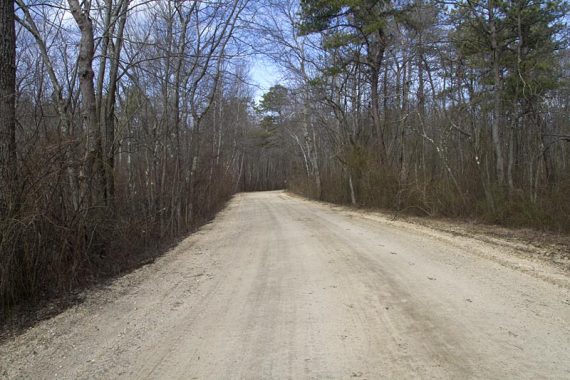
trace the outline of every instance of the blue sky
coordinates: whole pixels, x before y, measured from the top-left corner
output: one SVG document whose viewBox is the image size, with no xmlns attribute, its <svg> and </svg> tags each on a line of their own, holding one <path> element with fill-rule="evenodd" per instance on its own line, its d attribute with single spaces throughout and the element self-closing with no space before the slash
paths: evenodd
<svg viewBox="0 0 570 380">
<path fill-rule="evenodd" d="M 271 87 L 277 84 L 282 83 L 283 79 L 278 67 L 264 59 L 260 58 L 253 58 L 250 74 L 250 79 L 253 86 L 255 86 L 256 91 L 255 95 L 255 99 L 257 102 L 266 91 Z"/>
</svg>

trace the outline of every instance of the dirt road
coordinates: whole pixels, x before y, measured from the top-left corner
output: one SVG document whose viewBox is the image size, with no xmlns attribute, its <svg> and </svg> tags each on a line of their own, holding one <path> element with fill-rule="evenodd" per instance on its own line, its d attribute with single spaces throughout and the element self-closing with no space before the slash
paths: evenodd
<svg viewBox="0 0 570 380">
<path fill-rule="evenodd" d="M 368 379 L 391 378 L 515 379 L 570 378 L 570 282 L 567 274 L 555 267 L 518 256 L 506 248 L 446 234 L 376 216 L 307 201 L 278 192 L 239 194 L 217 219 L 156 262 L 115 281 L 110 287 L 89 292 L 86 302 L 40 324 L 0 347 L 0 378 L 77 378 L 250 379 L 357 378 Z"/>
</svg>

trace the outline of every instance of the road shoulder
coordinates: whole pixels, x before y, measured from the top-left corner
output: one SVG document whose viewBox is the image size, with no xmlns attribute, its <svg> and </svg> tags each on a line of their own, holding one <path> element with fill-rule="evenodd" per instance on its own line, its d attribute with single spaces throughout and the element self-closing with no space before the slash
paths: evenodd
<svg viewBox="0 0 570 380">
<path fill-rule="evenodd" d="M 404 230 L 417 233 L 462 248 L 466 251 L 476 255 L 496 262 L 502 265 L 570 290 L 570 236 L 528 229 L 517 229 L 479 223 L 471 221 L 411 216 L 407 215 L 396 215 L 392 212 L 359 208 L 312 200 L 291 192 L 283 192 L 284 196 L 311 203 L 323 208 L 343 213 L 351 217 L 363 218 Z"/>
</svg>

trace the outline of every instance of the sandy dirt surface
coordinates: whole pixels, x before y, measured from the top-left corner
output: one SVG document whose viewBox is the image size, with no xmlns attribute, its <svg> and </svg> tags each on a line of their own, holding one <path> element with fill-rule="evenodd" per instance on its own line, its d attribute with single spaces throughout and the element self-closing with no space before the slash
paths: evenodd
<svg viewBox="0 0 570 380">
<path fill-rule="evenodd" d="M 449 234 L 422 226 L 391 220 L 379 214 L 363 213 L 308 201 L 279 192 L 238 194 L 215 220 L 155 262 L 114 281 L 109 287 L 88 292 L 86 301 L 0 345 L 0 378 L 43 379 L 125 378 L 130 379 L 294 379 L 465 378 L 504 379 L 570 378 L 570 278 L 561 267 L 518 254 L 516 247 Z"/>
</svg>

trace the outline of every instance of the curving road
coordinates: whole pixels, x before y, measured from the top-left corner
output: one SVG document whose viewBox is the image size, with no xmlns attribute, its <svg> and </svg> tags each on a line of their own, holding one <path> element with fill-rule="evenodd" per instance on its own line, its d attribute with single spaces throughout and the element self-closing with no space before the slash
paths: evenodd
<svg viewBox="0 0 570 380">
<path fill-rule="evenodd" d="M 341 379 L 466 378 L 501 379 L 570 378 L 570 283 L 567 274 L 538 261 L 523 258 L 505 248 L 375 216 L 303 200 L 280 192 L 238 194 L 215 221 L 196 233 L 159 260 L 113 282 L 109 287 L 89 292 L 86 301 L 0 345 L 0 378 L 201 379 Z"/>
</svg>

